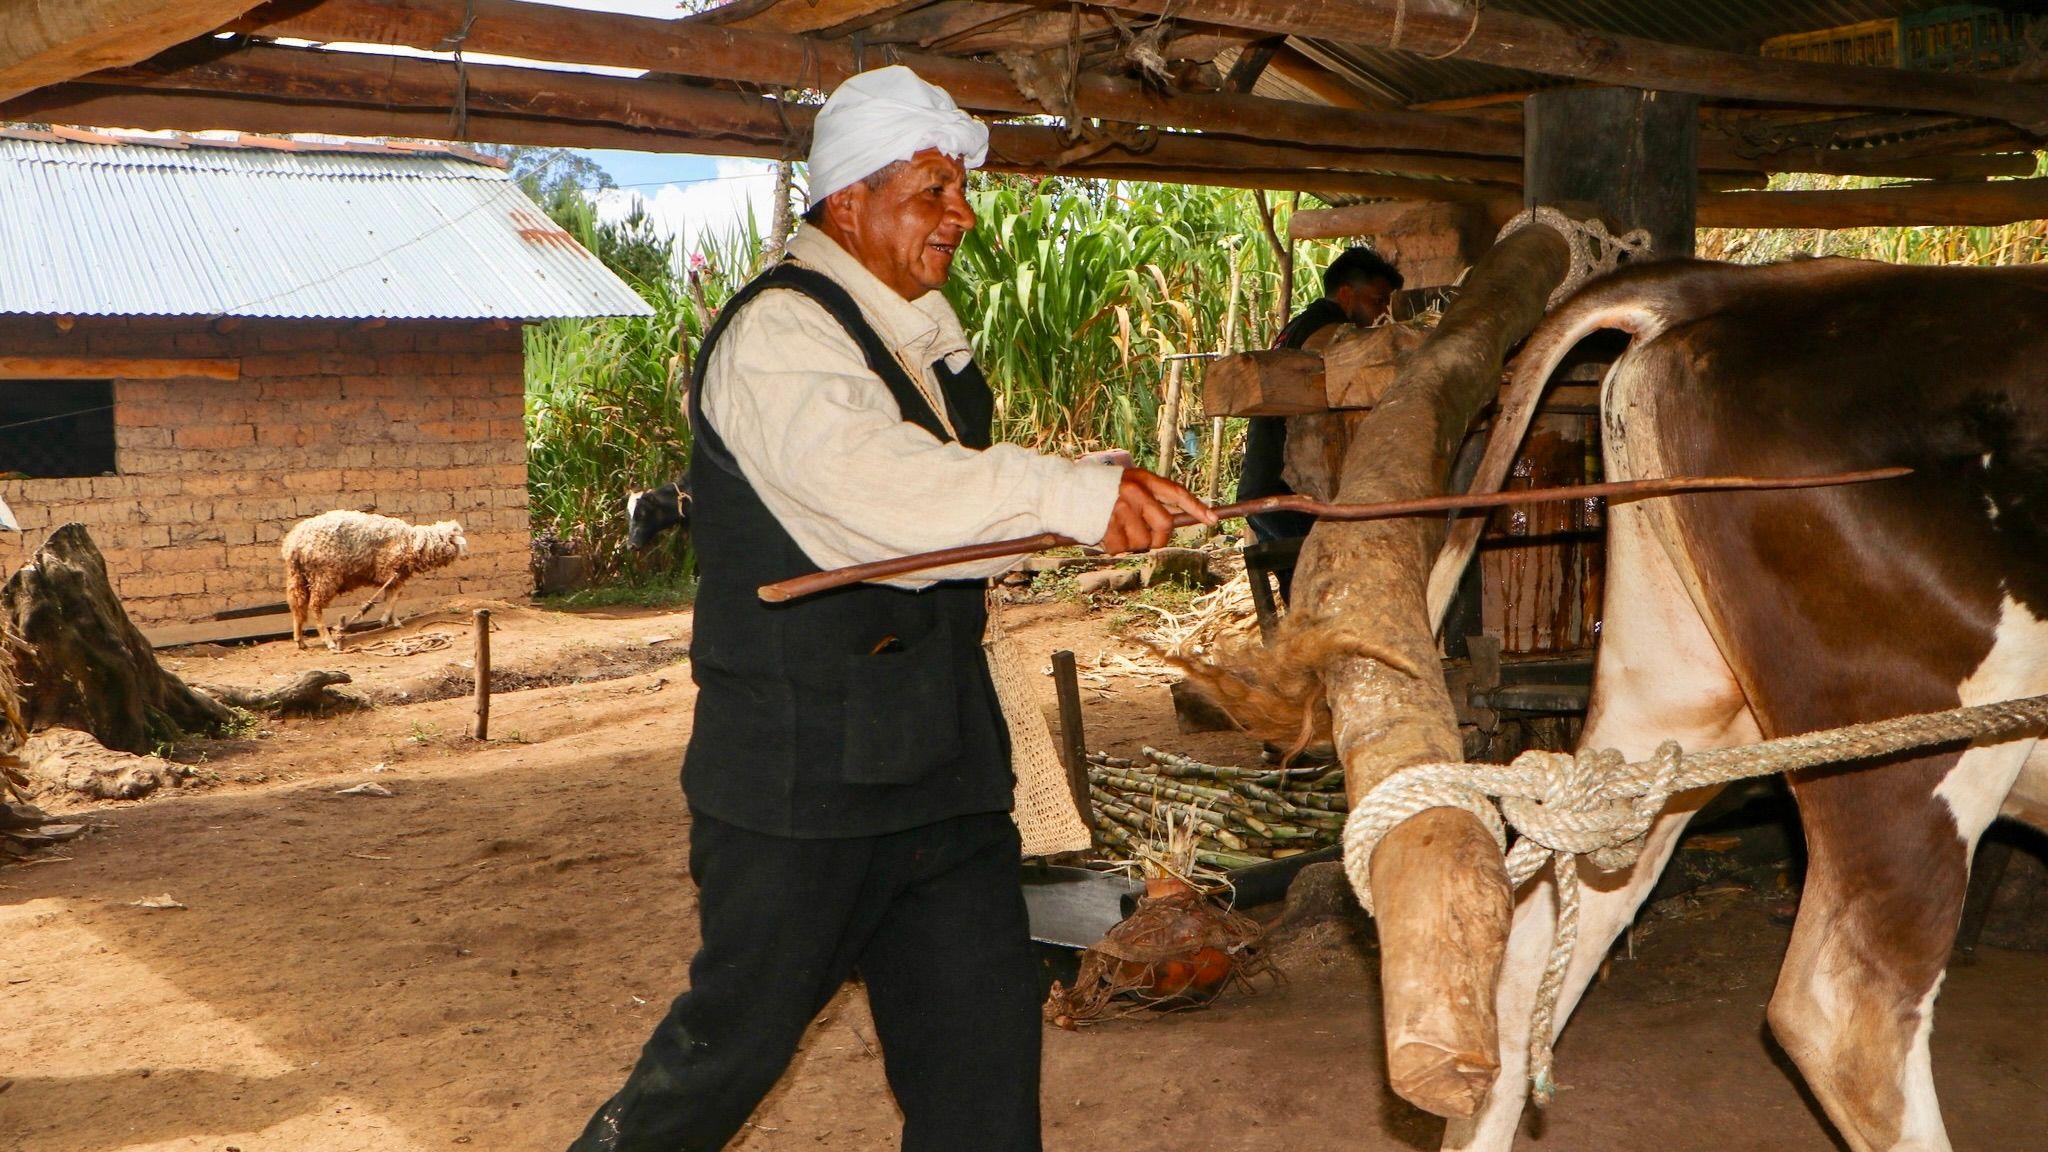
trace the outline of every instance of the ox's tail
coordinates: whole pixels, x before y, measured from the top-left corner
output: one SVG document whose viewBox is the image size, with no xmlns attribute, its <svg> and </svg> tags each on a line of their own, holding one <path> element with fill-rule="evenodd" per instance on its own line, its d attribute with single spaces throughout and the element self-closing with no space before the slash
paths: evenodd
<svg viewBox="0 0 2048 1152">
<path fill-rule="evenodd" d="M 1582 340 L 1600 330 L 1619 330 L 1638 340 L 1662 332 L 1671 314 L 1668 297 L 1658 290 L 1662 278 L 1625 275 L 1602 280 L 1571 298 L 1539 326 L 1510 365 L 1510 376 L 1501 396 L 1489 440 L 1469 491 L 1476 494 L 1500 491 L 1553 371 Z M 1476 547 L 1487 516 L 1480 514 L 1463 516 L 1454 526 L 1435 562 L 1428 586 L 1428 608 L 1433 628 L 1441 629 L 1450 600 Z"/>
</svg>

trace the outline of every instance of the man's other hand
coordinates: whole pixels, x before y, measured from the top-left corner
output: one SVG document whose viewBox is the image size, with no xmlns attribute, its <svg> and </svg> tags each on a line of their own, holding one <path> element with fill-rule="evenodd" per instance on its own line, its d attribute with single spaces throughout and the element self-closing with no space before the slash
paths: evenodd
<svg viewBox="0 0 2048 1152">
<path fill-rule="evenodd" d="M 1099 547 L 1111 554 L 1144 551 L 1167 546 L 1175 527 L 1175 513 L 1186 513 L 1200 523 L 1212 525 L 1217 521 L 1215 514 L 1189 491 L 1168 479 L 1142 469 L 1124 468 L 1118 497 Z"/>
</svg>

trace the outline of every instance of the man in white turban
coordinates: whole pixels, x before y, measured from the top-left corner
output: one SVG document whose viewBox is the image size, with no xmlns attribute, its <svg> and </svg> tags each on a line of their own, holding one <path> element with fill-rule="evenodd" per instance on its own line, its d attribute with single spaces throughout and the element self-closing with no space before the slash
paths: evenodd
<svg viewBox="0 0 2048 1152">
<path fill-rule="evenodd" d="M 887 67 L 847 79 L 817 115 L 810 165 L 812 206 L 782 261 L 732 298 L 700 347 L 693 396 L 692 525 L 701 573 L 691 652 L 698 697 L 683 771 L 701 940 L 686 991 L 653 1032 L 625 1086 L 597 1112 L 571 1152 L 713 1152 L 732 1138 L 783 1072 L 809 1022 L 853 972 L 865 983 L 890 1085 L 904 1116 L 903 1152 L 1038 1152 L 1039 987 L 1019 883 L 1009 735 L 982 650 L 986 580 L 1009 562 L 969 564 L 769 607 L 755 589 L 805 572 L 963 544 L 1052 531 L 1117 552 L 1163 546 L 1176 510 L 1214 519 L 1184 488 L 1141 470 L 1070 461 L 991 441 L 992 398 L 941 287 L 974 216 L 963 194 L 966 171 L 984 160 L 988 130 L 905 67 Z"/>
</svg>

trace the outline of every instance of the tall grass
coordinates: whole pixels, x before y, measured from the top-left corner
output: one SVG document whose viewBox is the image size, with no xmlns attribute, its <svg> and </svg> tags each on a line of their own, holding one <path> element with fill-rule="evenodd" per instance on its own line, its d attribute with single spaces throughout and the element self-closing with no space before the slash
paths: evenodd
<svg viewBox="0 0 2048 1152">
<path fill-rule="evenodd" d="M 674 533 L 643 557 L 625 548 L 624 498 L 629 491 L 659 486 L 683 475 L 693 443 L 686 415 L 690 366 L 711 314 L 758 269 L 759 233 L 750 220 L 697 253 L 681 274 L 668 267 L 653 276 L 626 278 L 654 310 L 650 317 L 554 321 L 528 328 L 526 339 L 526 411 L 529 498 L 535 538 L 590 559 L 596 577 L 641 582 L 686 574 L 690 565 L 686 534 Z M 601 238 L 587 246 L 606 252 Z"/>
<path fill-rule="evenodd" d="M 1048 181 L 1036 185 L 1012 179 L 985 183 L 971 198 L 980 222 L 961 246 L 948 292 L 969 330 L 979 360 L 997 394 L 998 436 L 1045 450 L 1070 453 L 1109 447 L 1125 447 L 1155 468 L 1168 356 L 1267 346 L 1273 336 L 1273 305 L 1280 274 L 1278 257 L 1263 239 L 1258 211 L 1250 192 L 1169 185 Z M 1331 243 L 1308 243 L 1298 248 L 1292 299 L 1301 304 L 1319 294 L 1319 270 L 1339 249 Z M 1202 368 L 1198 361 L 1184 371 L 1180 424 L 1193 423 Z M 1226 350 L 1224 332 L 1233 281 L 1237 287 L 1237 327 Z"/>
</svg>

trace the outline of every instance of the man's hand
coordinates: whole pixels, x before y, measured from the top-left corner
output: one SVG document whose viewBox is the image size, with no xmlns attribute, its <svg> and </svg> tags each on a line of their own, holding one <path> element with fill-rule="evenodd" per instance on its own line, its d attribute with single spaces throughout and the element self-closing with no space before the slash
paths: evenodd
<svg viewBox="0 0 2048 1152">
<path fill-rule="evenodd" d="M 1124 468 L 1118 497 L 1099 547 L 1109 553 L 1138 552 L 1164 547 L 1170 541 L 1176 513 L 1186 513 L 1200 523 L 1212 525 L 1217 521 L 1215 514 L 1189 491 L 1168 479 L 1142 469 Z"/>
</svg>

